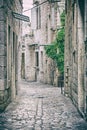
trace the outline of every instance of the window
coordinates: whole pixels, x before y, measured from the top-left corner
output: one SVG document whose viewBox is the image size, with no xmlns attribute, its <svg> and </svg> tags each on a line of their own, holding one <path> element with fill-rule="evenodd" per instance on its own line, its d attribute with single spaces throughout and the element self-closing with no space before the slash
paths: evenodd
<svg viewBox="0 0 87 130">
<path fill-rule="evenodd" d="M 43 52 L 41 50 L 41 66 L 43 70 Z"/>
<path fill-rule="evenodd" d="M 38 68 L 39 64 L 39 54 L 40 53 L 36 52 L 36 65 Z"/>
<path fill-rule="evenodd" d="M 37 22 L 36 24 L 37 28 L 36 26 L 37 29 L 41 28 L 41 12 L 40 7 L 37 7 L 36 12 L 36 22 Z"/>
<path fill-rule="evenodd" d="M 25 53 L 22 53 L 21 66 L 21 76 L 24 80 L 25 76 Z"/>
<path fill-rule="evenodd" d="M 13 64 L 15 61 L 15 33 L 13 31 Z"/>
<path fill-rule="evenodd" d="M 41 27 L 41 8 L 39 7 L 34 7 L 33 9 L 32 7 L 31 14 L 32 17 L 31 18 L 31 23 L 32 29 L 40 29 Z"/>
<path fill-rule="evenodd" d="M 55 13 L 56 15 L 55 9 L 53 6 L 51 9 L 51 26 L 54 30 L 56 27 L 56 16 Z"/>
<path fill-rule="evenodd" d="M 11 75 L 11 28 L 8 24 L 8 37 L 7 50 L 7 80 L 10 81 Z M 8 86 L 9 88 L 9 85 Z"/>
<path fill-rule="evenodd" d="M 38 27 L 41 28 L 41 8 L 40 7 L 38 8 L 39 12 L 38 16 L 39 18 L 39 23 Z"/>
</svg>

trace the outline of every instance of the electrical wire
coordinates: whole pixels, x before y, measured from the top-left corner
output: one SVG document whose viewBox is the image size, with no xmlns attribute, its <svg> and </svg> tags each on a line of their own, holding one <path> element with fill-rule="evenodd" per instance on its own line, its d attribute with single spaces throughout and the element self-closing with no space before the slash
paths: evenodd
<svg viewBox="0 0 87 130">
<path fill-rule="evenodd" d="M 23 11 L 24 12 L 26 12 L 30 10 L 43 4 L 49 1 L 47 0 L 33 7 Z"/>
</svg>

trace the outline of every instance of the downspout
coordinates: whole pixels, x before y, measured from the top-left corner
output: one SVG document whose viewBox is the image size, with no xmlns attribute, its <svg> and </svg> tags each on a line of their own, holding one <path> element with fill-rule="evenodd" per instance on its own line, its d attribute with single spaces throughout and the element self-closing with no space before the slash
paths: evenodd
<svg viewBox="0 0 87 130">
<path fill-rule="evenodd" d="M 85 66 L 84 71 L 84 80 L 85 94 L 85 106 L 84 110 L 86 119 L 87 119 L 87 0 L 85 0 L 84 7 L 84 15 L 85 13 L 84 17 L 85 15 L 84 20 L 84 36 L 85 34 L 84 39 L 85 47 L 85 51 L 84 54 L 85 52 L 84 56 L 85 64 L 84 68 Z"/>
</svg>

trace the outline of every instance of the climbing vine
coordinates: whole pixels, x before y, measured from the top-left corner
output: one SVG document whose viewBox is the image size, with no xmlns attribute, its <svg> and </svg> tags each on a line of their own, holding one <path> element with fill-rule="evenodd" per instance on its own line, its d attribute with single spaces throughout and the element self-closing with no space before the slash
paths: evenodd
<svg viewBox="0 0 87 130">
<path fill-rule="evenodd" d="M 64 72 L 64 46 L 65 32 L 65 27 L 64 29 L 65 25 L 65 12 L 64 10 L 60 16 L 61 22 L 61 28 L 58 30 L 57 31 L 55 40 L 49 45 L 45 46 L 45 51 L 48 57 L 52 58 L 56 63 L 59 71 L 61 71 L 59 72 L 63 74 Z"/>
</svg>

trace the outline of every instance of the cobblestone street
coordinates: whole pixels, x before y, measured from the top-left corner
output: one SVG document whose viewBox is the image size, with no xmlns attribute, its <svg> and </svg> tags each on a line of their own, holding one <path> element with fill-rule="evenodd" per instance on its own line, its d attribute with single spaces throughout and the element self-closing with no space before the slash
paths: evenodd
<svg viewBox="0 0 87 130">
<path fill-rule="evenodd" d="M 65 97 L 62 95 L 61 94 L 60 88 L 51 86 L 49 85 L 38 83 L 34 83 L 36 82 L 31 83 L 23 82 L 22 80 L 22 83 L 19 83 L 19 93 L 17 99 L 9 105 L 5 111 L 6 112 L 1 113 L 0 116 L 0 130 L 87 130 L 87 123 L 83 120 L 79 114 L 76 109 L 71 102 L 69 98 Z"/>
</svg>

